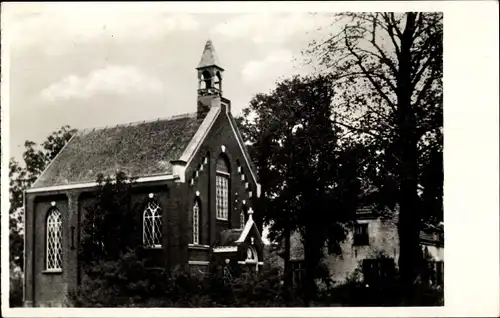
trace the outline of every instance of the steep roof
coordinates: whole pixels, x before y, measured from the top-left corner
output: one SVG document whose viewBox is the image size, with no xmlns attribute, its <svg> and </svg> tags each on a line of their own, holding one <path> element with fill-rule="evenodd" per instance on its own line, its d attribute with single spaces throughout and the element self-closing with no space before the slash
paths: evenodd
<svg viewBox="0 0 500 318">
<path fill-rule="evenodd" d="M 76 133 L 73 137 L 46 169 L 32 187 L 34 188 L 90 182 L 95 182 L 98 174 L 112 175 L 118 170 L 123 171 L 132 176 L 137 177 L 149 176 L 172 173 L 172 166 L 170 161 L 178 159 L 195 134 L 204 119 L 197 119 L 197 113 L 146 122 L 126 124 L 108 128 L 84 130 Z"/>
<path fill-rule="evenodd" d="M 205 45 L 200 62 L 199 63 L 198 68 L 200 68 L 212 66 L 216 66 L 221 67 L 214 47 L 211 40 L 208 40 Z"/>
</svg>

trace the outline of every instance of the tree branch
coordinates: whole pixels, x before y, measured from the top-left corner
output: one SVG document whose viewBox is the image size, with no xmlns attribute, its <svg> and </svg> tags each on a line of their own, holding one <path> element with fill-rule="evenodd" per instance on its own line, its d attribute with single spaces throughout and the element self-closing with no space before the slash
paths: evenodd
<svg viewBox="0 0 500 318">
<path fill-rule="evenodd" d="M 351 53 L 352 54 L 357 58 L 357 63 L 365 75 L 371 83 L 381 96 L 388 104 L 393 110 L 393 111 L 397 111 L 394 104 L 389 98 L 382 90 L 382 89 L 374 80 L 370 75 L 370 74 L 363 65 L 361 57 L 353 50 L 349 44 L 347 33 L 345 33 L 345 38 L 346 46 Z"/>
<path fill-rule="evenodd" d="M 420 64 L 420 62 L 426 54 L 428 56 L 426 60 L 422 66 L 420 70 L 417 71 L 415 75 L 412 79 L 412 83 L 413 89 L 420 80 L 422 75 L 430 64 L 435 59 L 435 55 L 431 54 L 433 52 L 433 48 L 436 44 L 438 37 L 437 35 L 430 37 L 422 47 L 411 64 L 416 64 L 417 69 Z"/>
<path fill-rule="evenodd" d="M 398 26 L 398 24 L 396 20 L 393 12 L 390 13 L 390 18 L 392 22 L 392 24 L 396 26 L 395 29 L 397 34 L 400 39 L 404 36 L 403 35 Z"/>
<path fill-rule="evenodd" d="M 435 79 L 434 77 L 435 73 L 434 70 L 433 70 L 430 75 L 425 82 L 422 88 L 417 96 L 417 98 L 414 103 L 414 105 L 418 107 L 418 106 L 423 98 L 426 91 L 427 92 L 431 87 L 431 86 Z"/>
<path fill-rule="evenodd" d="M 377 17 L 376 15 L 373 19 L 373 27 L 371 33 L 371 43 L 377 50 L 380 54 L 382 58 L 381 60 L 387 65 L 388 65 L 394 74 L 397 74 L 397 70 L 394 64 L 387 56 L 384 52 L 376 42 L 376 24 L 375 19 L 376 21 Z"/>
<path fill-rule="evenodd" d="M 421 26 L 420 30 L 417 31 L 416 30 L 413 38 L 416 39 L 421 36 L 421 34 L 432 28 L 434 28 L 442 19 L 442 17 L 432 23 L 430 23 L 426 26 L 423 29 Z M 420 19 L 422 16 L 423 15 L 420 15 Z M 420 21 L 420 23 L 422 22 L 424 21 Z"/>
<path fill-rule="evenodd" d="M 414 89 L 416 85 L 417 85 L 425 71 L 428 68 L 432 61 L 434 61 L 434 56 L 429 56 L 421 68 L 415 75 L 413 79 L 411 84 L 413 89 Z"/>
<path fill-rule="evenodd" d="M 346 73 L 341 75 L 335 76 L 335 80 L 339 80 L 348 77 L 356 76 L 360 76 L 363 78 L 367 78 L 367 75 L 363 72 L 349 72 L 351 73 Z M 386 82 L 387 85 L 391 87 L 391 89 L 396 90 L 395 85 L 385 76 L 381 74 L 370 72 L 370 75 L 374 77 L 378 78 Z"/>
<path fill-rule="evenodd" d="M 362 48 L 357 47 L 357 50 L 374 56 L 382 61 L 384 61 L 383 64 L 386 64 L 393 72 L 397 70 L 393 66 L 391 68 L 391 61 L 385 62 L 384 59 L 387 59 L 374 53 L 368 50 L 360 49 Z M 370 74 L 375 77 L 382 79 L 395 93 L 396 89 L 396 88 L 389 78 L 383 75 L 375 73 L 372 72 L 374 71 L 370 71 Z M 393 73 L 396 74 L 398 73 Z"/>
<path fill-rule="evenodd" d="M 377 134 L 376 134 L 371 131 L 367 129 L 363 129 L 359 128 L 346 124 L 342 122 L 337 121 L 333 121 L 334 124 L 337 124 L 342 126 L 352 131 L 360 132 L 361 133 L 365 133 L 374 137 L 378 138 L 381 136 Z"/>
<path fill-rule="evenodd" d="M 388 26 L 387 31 L 393 44 L 394 45 L 397 58 L 399 59 L 400 53 L 400 49 L 396 41 L 395 35 L 394 32 L 395 27 L 390 20 L 389 16 L 386 12 L 385 15 L 383 12 L 382 16 L 387 24 Z"/>
</svg>

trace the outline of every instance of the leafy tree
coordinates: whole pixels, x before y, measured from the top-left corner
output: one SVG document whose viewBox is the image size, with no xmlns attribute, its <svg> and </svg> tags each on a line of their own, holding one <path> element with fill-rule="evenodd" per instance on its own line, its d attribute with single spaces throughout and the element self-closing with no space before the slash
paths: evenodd
<svg viewBox="0 0 500 318">
<path fill-rule="evenodd" d="M 400 206 L 399 225 L 400 250 L 399 265 L 402 277 L 409 290 L 416 277 L 414 265 L 419 253 L 418 247 L 420 223 L 431 219 L 442 220 L 442 65 L 443 15 L 437 12 L 421 13 L 408 12 L 403 14 L 387 13 L 342 13 L 335 16 L 333 25 L 341 30 L 329 35 L 325 41 L 312 41 L 309 49 L 304 52 L 309 61 L 319 66 L 318 71 L 325 71 L 335 79 L 337 123 L 358 134 L 372 154 L 373 160 L 366 164 L 376 185 L 382 190 L 383 200 L 390 201 L 392 197 Z M 426 208 L 433 213 L 422 213 Z"/>
<path fill-rule="evenodd" d="M 25 141 L 25 150 L 23 154 L 23 165 L 18 162 L 12 157 L 9 162 L 9 168 L 10 188 L 9 186 L 10 204 L 9 212 L 10 218 L 10 232 L 9 236 L 10 244 L 10 260 L 16 265 L 22 268 L 23 264 L 23 232 L 24 228 L 23 221 L 23 191 L 30 187 L 36 180 L 45 168 L 75 133 L 77 129 L 72 129 L 68 126 L 62 126 L 59 130 L 54 132 L 40 145 L 32 141 Z"/>
<path fill-rule="evenodd" d="M 364 151 L 355 141 L 346 142 L 343 138 L 343 130 L 334 124 L 332 110 L 333 90 L 331 77 L 322 75 L 314 77 L 295 77 L 278 83 L 275 89 L 268 94 L 258 94 L 252 100 L 249 107 L 243 110 L 244 118 L 238 118 L 243 134 L 258 170 L 262 187 L 261 200 L 257 217 L 263 218 L 265 223 L 271 224 L 270 233 L 271 239 L 285 240 L 285 273 L 289 273 L 289 239 L 291 231 L 299 231 L 303 239 L 306 265 L 306 296 L 314 295 L 316 291 L 315 280 L 318 276 L 325 246 L 328 242 L 336 251 L 340 250 L 338 243 L 345 238 L 344 228 L 341 224 L 353 219 L 360 188 L 358 162 Z M 285 274 L 285 284 L 290 285 L 289 276 Z"/>
<path fill-rule="evenodd" d="M 134 182 L 122 172 L 118 172 L 113 178 L 99 175 L 97 180 L 98 188 L 94 194 L 94 199 L 84 208 L 86 213 L 82 223 L 82 237 L 79 249 L 79 259 L 81 263 L 83 272 L 81 285 L 78 294 L 74 294 L 76 302 L 89 302 L 94 305 L 115 306 L 128 302 L 127 292 L 134 288 L 140 288 L 142 282 L 138 282 L 138 276 L 142 270 L 142 263 L 134 251 L 140 245 L 138 232 L 141 221 L 136 209 L 132 208 L 131 200 Z"/>
<path fill-rule="evenodd" d="M 131 198 L 134 184 L 134 180 L 128 177 L 123 172 L 119 172 L 112 178 L 99 175 L 97 180 L 98 188 L 95 194 L 95 200 L 85 207 L 86 213 L 85 218 L 82 224 L 83 230 L 80 255 L 84 271 L 92 267 L 93 263 L 108 259 L 114 260 L 119 258 L 123 254 L 141 245 L 140 235 L 134 235 L 134 233 L 140 233 L 142 219 L 137 206 L 132 204 Z"/>
</svg>

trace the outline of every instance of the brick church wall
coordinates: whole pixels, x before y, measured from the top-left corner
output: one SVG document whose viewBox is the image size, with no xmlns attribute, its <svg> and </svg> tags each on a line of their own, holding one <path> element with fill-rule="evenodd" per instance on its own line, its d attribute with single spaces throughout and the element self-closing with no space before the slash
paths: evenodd
<svg viewBox="0 0 500 318">
<path fill-rule="evenodd" d="M 63 305 L 65 297 L 64 293 L 67 288 L 67 284 L 64 279 L 63 272 L 58 272 L 54 273 L 46 271 L 46 256 L 45 252 L 46 244 L 46 229 L 45 225 L 48 211 L 52 208 L 51 202 L 55 202 L 55 207 L 61 212 L 63 228 L 63 241 L 69 236 L 65 226 L 68 224 L 68 204 L 67 197 L 63 195 L 58 195 L 41 198 L 34 202 L 34 215 L 29 215 L 35 219 L 33 230 L 34 246 L 33 263 L 34 267 L 33 284 L 33 294 L 36 305 L 51 307 L 58 307 Z M 63 251 L 63 264 L 66 261 Z M 62 251 L 67 250 L 66 243 Z"/>
<path fill-rule="evenodd" d="M 132 199 L 136 203 L 147 202 L 149 193 L 153 193 L 164 211 L 163 228 L 164 233 L 163 250 L 148 251 L 144 254 L 153 264 L 174 267 L 178 265 L 185 266 L 192 260 L 192 268 L 209 269 L 204 264 L 212 258 L 209 246 L 216 244 L 222 230 L 230 228 L 240 228 L 240 210 L 253 206 L 257 189 L 233 131 L 225 111 L 230 102 L 223 99 L 221 112 L 204 142 L 186 170 L 186 183 L 173 180 L 138 185 Z M 78 243 L 81 238 L 81 226 L 86 214 L 86 207 L 94 201 L 91 188 L 51 192 L 28 193 L 26 199 L 26 287 L 25 306 L 62 306 L 66 304 L 68 293 L 82 281 L 82 272 L 78 262 Z M 45 244 L 45 216 L 53 200 L 62 214 L 63 230 L 63 269 L 61 273 L 44 273 L 46 249 Z M 218 157 L 223 153 L 229 161 L 231 175 L 229 193 L 229 221 L 216 220 L 216 169 L 215 165 Z M 192 209 L 194 200 L 199 200 L 201 212 L 200 246 L 189 246 L 192 242 Z M 207 162 L 203 165 L 206 157 Z"/>
<path fill-rule="evenodd" d="M 66 303 L 69 291 L 81 281 L 83 274 L 77 263 L 78 243 L 81 238 L 83 221 L 87 212 L 87 208 L 95 201 L 93 194 L 87 190 L 72 190 L 67 192 L 60 191 L 56 194 L 40 193 L 27 195 L 26 233 L 32 233 L 33 237 L 27 234 L 26 247 L 27 251 L 26 260 L 26 306 L 41 306 L 45 307 L 62 306 Z M 132 204 L 136 203 L 145 205 L 149 197 L 149 193 L 153 193 L 164 212 L 164 233 L 163 249 L 146 252 L 145 256 L 153 259 L 153 264 L 161 265 L 183 263 L 187 262 L 187 255 L 180 250 L 184 242 L 180 234 L 183 230 L 182 222 L 182 215 L 185 198 L 182 194 L 182 184 L 169 183 L 171 184 L 139 184 L 132 198 Z M 63 256 L 62 271 L 55 273 L 49 273 L 45 271 L 46 261 L 46 217 L 53 201 L 62 215 Z M 142 232 L 135 234 L 142 237 Z M 75 226 L 72 232 L 71 226 Z"/>
<path fill-rule="evenodd" d="M 253 206 L 256 195 L 256 186 L 251 180 L 251 175 L 230 125 L 225 113 L 225 108 L 230 107 L 229 102 L 222 100 L 222 111 L 212 127 L 210 134 L 206 139 L 186 171 L 187 196 L 190 203 L 188 215 L 186 238 L 188 242 L 192 243 L 192 204 L 196 198 L 196 192 L 199 192 L 199 199 L 201 203 L 202 225 L 201 245 L 212 245 L 220 239 L 220 232 L 227 228 L 240 228 L 240 211 L 244 208 L 243 199 L 246 207 Z M 216 169 L 215 165 L 218 158 L 222 153 L 229 161 L 231 177 L 230 176 L 229 221 L 216 220 Z M 190 247 L 190 254 L 198 260 L 204 252 L 194 252 Z M 193 178 L 193 185 L 189 185 L 189 178 Z M 208 158 L 207 165 L 203 164 L 204 158 Z M 208 252 L 205 259 L 210 260 Z M 199 165 L 203 165 L 203 170 L 199 169 Z M 242 167 L 239 173 L 238 166 Z M 226 151 L 222 151 L 223 145 Z M 205 211 L 211 211 L 210 215 Z M 190 256 L 189 260 L 195 260 Z M 241 179 L 244 174 L 244 180 Z"/>
</svg>

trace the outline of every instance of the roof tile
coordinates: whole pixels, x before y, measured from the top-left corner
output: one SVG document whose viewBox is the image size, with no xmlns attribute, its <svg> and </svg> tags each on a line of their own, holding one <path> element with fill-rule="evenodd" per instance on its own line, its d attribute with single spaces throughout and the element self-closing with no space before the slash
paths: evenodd
<svg viewBox="0 0 500 318">
<path fill-rule="evenodd" d="M 178 159 L 202 123 L 203 119 L 198 119 L 196 113 L 134 124 L 119 125 L 109 128 L 86 130 L 77 133 L 63 149 L 34 184 L 33 188 L 89 182 L 95 182 L 98 174 L 113 175 L 119 170 L 135 177 L 140 177 L 172 173 L 171 160 Z"/>
</svg>

